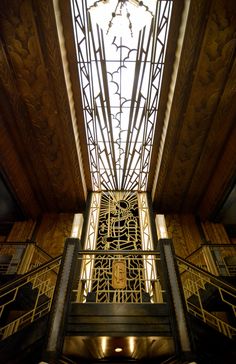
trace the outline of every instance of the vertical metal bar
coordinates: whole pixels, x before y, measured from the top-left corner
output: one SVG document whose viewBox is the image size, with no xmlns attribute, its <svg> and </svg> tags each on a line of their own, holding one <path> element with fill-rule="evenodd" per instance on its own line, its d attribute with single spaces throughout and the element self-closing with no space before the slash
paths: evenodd
<svg viewBox="0 0 236 364">
<path fill-rule="evenodd" d="M 72 284 L 74 280 L 74 273 L 77 260 L 79 244 L 80 243 L 79 239 L 69 238 L 66 241 L 58 278 L 54 296 L 53 301 L 49 322 L 48 328 L 48 332 L 46 336 L 46 342 L 45 349 L 43 353 L 43 359 L 50 364 L 54 364 L 58 363 L 58 359 L 60 355 L 62 350 L 64 337 L 63 334 L 69 307 L 70 299 L 72 288 Z"/>
<path fill-rule="evenodd" d="M 170 308 L 170 312 L 174 325 L 173 329 L 174 333 L 177 329 L 176 345 L 177 343 L 177 350 L 184 360 L 193 360 L 193 347 L 190 336 L 190 331 L 188 326 L 187 317 L 187 311 L 185 305 L 184 297 L 181 285 L 177 265 L 175 258 L 172 242 L 170 239 L 160 239 L 159 242 L 161 257 L 163 263 L 163 267 L 166 271 L 166 287 L 168 294 L 168 299 Z"/>
</svg>

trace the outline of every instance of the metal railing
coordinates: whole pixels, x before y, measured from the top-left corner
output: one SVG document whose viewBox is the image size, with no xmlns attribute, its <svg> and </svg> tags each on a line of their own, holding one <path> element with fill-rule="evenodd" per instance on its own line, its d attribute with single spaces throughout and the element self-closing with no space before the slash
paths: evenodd
<svg viewBox="0 0 236 364">
<path fill-rule="evenodd" d="M 207 271 L 215 275 L 230 276 L 236 276 L 236 244 L 204 244 L 185 259 L 190 262 Z"/>
<path fill-rule="evenodd" d="M 235 337 L 236 333 L 236 329 L 235 325 L 236 319 L 236 289 L 230 285 L 222 281 L 211 274 L 194 265 L 179 257 L 177 257 L 177 261 L 179 269 L 186 304 L 188 312 L 199 318 L 204 322 L 218 330 L 218 331 L 231 338 Z"/>
<path fill-rule="evenodd" d="M 24 243 L 16 243 L 18 242 L 6 243 L 5 242 L 0 244 L 0 273 L 1 275 L 6 274 L 13 274 L 17 273 L 19 267 L 26 248 L 26 244 Z"/>
<path fill-rule="evenodd" d="M 28 270 L 26 271 L 31 271 L 31 270 L 36 268 L 47 262 L 48 262 L 54 258 L 51 256 L 40 247 L 36 244 L 34 242 L 33 246 L 34 246 L 33 254 L 30 260 L 30 264 Z"/>
<path fill-rule="evenodd" d="M 79 303 L 93 302 L 98 303 L 163 303 L 163 291 L 157 272 L 157 266 L 160 261 L 160 254 L 152 251 L 124 251 L 126 250 L 119 251 L 115 250 L 105 251 L 96 251 L 83 251 L 78 258 L 81 262 L 81 273 L 77 288 L 73 290 L 75 297 L 74 302 Z"/>
<path fill-rule="evenodd" d="M 22 274 L 26 273 L 39 266 L 51 260 L 53 258 L 43 250 L 34 242 L 24 242 L 26 243 L 18 242 L 5 242 L 0 244 L 0 275 L 13 274 Z"/>
<path fill-rule="evenodd" d="M 0 339 L 2 340 L 6 338 L 49 312 L 51 307 L 52 301 L 58 273 L 61 261 L 61 257 L 58 257 L 46 263 L 30 272 L 23 275 L 19 278 L 5 285 L 0 288 Z"/>
</svg>

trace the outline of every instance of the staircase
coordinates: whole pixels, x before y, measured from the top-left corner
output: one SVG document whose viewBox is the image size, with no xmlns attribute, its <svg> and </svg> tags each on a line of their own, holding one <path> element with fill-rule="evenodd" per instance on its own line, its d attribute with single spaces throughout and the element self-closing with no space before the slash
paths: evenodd
<svg viewBox="0 0 236 364">
<path fill-rule="evenodd" d="M 215 329 L 232 340 L 236 338 L 236 288 L 222 280 L 181 258 L 177 257 L 177 261 L 179 268 L 180 276 L 184 294 L 186 306 L 189 313 Z"/>
<path fill-rule="evenodd" d="M 48 317 L 50 311 L 56 282 L 61 260 L 61 257 L 58 257 L 38 266 L 38 262 L 34 259 L 33 264 L 28 265 L 29 272 L 21 275 L 17 274 L 11 275 L 4 275 L 2 280 L 4 283 L 0 288 L 0 354 L 1 362 L 6 363 L 36 363 L 40 361 L 41 351 L 43 339 L 46 332 Z M 31 257 L 35 257 L 34 253 Z"/>
<path fill-rule="evenodd" d="M 40 362 L 42 346 L 46 330 L 58 273 L 61 261 L 61 257 L 50 260 L 43 264 L 22 275 L 11 275 L 10 282 L 7 275 L 3 278 L 4 283 L 0 288 L 0 308 L 1 320 L 0 335 L 1 339 L 0 346 L 0 354 L 1 362 L 8 364 L 30 363 L 35 364 Z M 236 308 L 236 289 L 228 283 L 181 258 L 176 257 L 186 305 L 188 312 L 188 317 L 198 358 L 197 364 L 232 364 L 236 362 L 235 340 L 236 336 L 236 322 L 235 318 Z M 121 359 L 89 361 L 62 356 L 57 363 L 70 364 L 132 363 L 139 364 L 149 363 L 170 364 L 188 364 L 174 356 L 165 361 Z M 91 307 L 96 304 L 90 303 Z"/>
</svg>

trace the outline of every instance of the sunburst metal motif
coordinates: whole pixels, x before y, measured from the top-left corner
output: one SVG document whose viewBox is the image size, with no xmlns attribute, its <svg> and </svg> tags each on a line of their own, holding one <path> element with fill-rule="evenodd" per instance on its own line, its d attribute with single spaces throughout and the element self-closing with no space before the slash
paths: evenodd
<svg viewBox="0 0 236 364">
<path fill-rule="evenodd" d="M 112 36 L 111 31 L 115 29 L 115 19 L 119 17 L 117 13 L 120 8 L 115 9 L 113 13 L 106 10 L 109 5 L 107 1 L 71 0 L 79 71 L 83 103 L 84 118 L 86 127 L 93 190 L 134 190 L 145 191 L 147 187 L 147 179 L 149 171 L 154 132 L 156 126 L 158 105 L 164 63 L 167 38 L 172 1 L 155 0 L 137 1 L 113 1 L 114 4 L 122 5 L 122 9 L 127 5 L 128 10 L 123 12 L 127 22 L 124 27 L 122 37 L 118 33 Z M 135 17 L 132 13 L 132 8 L 140 10 L 148 16 L 146 23 L 142 26 L 142 15 L 136 21 L 139 26 L 135 27 Z M 93 9 L 95 2 L 98 5 L 94 8 L 104 9 L 102 15 L 98 16 Z"/>
</svg>

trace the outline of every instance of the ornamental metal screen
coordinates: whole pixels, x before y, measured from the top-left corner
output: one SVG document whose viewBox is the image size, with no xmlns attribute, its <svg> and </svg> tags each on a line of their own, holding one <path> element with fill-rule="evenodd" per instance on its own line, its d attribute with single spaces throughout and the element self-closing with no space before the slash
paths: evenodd
<svg viewBox="0 0 236 364">
<path fill-rule="evenodd" d="M 96 256 L 94 263 L 92 292 L 97 292 L 97 302 L 141 302 L 141 296 L 145 289 L 144 283 L 143 260 L 142 256 L 134 255 L 122 256 L 118 251 L 123 251 L 142 250 L 138 209 L 138 201 L 136 193 L 123 194 L 119 193 L 102 193 L 98 230 L 98 234 L 96 250 L 101 251 L 100 255 Z M 102 250 L 115 250 L 117 255 L 103 255 Z"/>
<path fill-rule="evenodd" d="M 153 252 L 153 245 L 152 243 L 146 193 L 126 192 L 115 192 L 111 192 L 94 193 L 92 199 L 85 252 L 81 252 L 83 261 L 81 275 L 78 286 L 77 295 L 77 302 L 116 303 L 123 303 L 162 302 L 162 296 L 160 284 L 156 271 L 156 265 L 159 258 L 158 254 Z"/>
<path fill-rule="evenodd" d="M 158 127 L 157 114 L 164 65 L 168 32 L 173 1 L 155 0 L 138 1 L 134 0 L 119 1 L 115 0 L 104 1 L 84 0 L 71 0 L 77 58 L 84 114 L 93 191 L 110 190 L 131 190 L 146 191 L 154 133 L 154 128 Z M 117 20 L 124 22 L 119 26 Z"/>
</svg>

